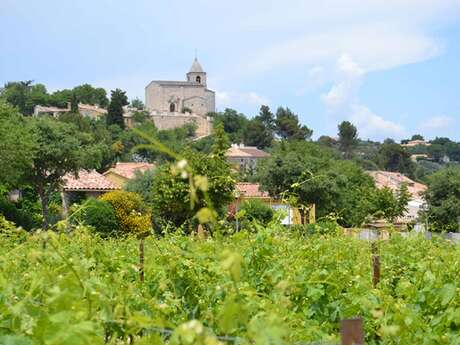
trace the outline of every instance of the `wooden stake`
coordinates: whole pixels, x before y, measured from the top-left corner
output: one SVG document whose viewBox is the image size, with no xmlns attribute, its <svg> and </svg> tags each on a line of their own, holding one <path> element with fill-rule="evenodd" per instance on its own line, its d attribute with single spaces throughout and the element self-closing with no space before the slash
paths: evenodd
<svg viewBox="0 0 460 345">
<path fill-rule="evenodd" d="M 374 289 L 380 281 L 380 257 L 378 253 L 378 249 L 376 241 L 371 244 L 372 257 L 373 277 L 373 283 Z"/>
<path fill-rule="evenodd" d="M 363 322 L 361 318 L 355 318 L 353 319 L 347 319 L 341 321 L 341 345 L 364 345 L 364 337 Z"/>
<path fill-rule="evenodd" d="M 139 246 L 139 268 L 140 280 L 143 284 L 144 280 L 144 239 L 143 237 L 140 241 Z"/>
</svg>

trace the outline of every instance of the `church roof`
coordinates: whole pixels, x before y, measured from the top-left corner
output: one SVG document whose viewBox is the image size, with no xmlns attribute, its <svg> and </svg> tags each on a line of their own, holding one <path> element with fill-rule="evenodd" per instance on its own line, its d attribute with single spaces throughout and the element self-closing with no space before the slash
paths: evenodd
<svg viewBox="0 0 460 345">
<path fill-rule="evenodd" d="M 199 83 L 195 82 L 183 81 L 171 81 L 159 80 L 155 80 L 151 82 L 154 83 L 156 83 L 161 85 L 180 86 L 196 86 L 203 87 L 203 85 Z"/>
<path fill-rule="evenodd" d="M 195 58 L 190 69 L 189 73 L 204 73 L 204 71 L 202 67 L 198 61 L 197 58 Z"/>
</svg>

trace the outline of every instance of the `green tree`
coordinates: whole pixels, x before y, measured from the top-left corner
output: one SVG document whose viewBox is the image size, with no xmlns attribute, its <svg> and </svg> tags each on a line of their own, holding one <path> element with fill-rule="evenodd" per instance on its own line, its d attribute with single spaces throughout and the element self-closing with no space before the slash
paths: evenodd
<svg viewBox="0 0 460 345">
<path fill-rule="evenodd" d="M 275 119 L 273 114 L 268 106 L 262 105 L 260 109 L 259 115 L 248 121 L 244 134 L 244 141 L 246 145 L 251 146 L 257 146 L 260 150 L 271 146 L 274 139 Z"/>
<path fill-rule="evenodd" d="M 204 208 L 209 208 L 214 210 L 219 214 L 223 214 L 225 208 L 234 198 L 233 194 L 235 182 L 231 172 L 230 167 L 226 159 L 218 157 L 213 157 L 200 153 L 189 151 L 183 154 L 188 159 L 177 163 L 168 163 L 158 168 L 153 183 L 152 193 L 153 197 L 152 207 L 154 220 L 157 222 L 161 221 L 178 227 L 183 226 L 188 226 L 192 224 L 198 212 Z M 195 191 L 191 190 L 190 175 L 184 171 L 181 172 L 179 165 L 187 165 L 193 173 L 193 178 L 199 179 L 193 183 L 198 184 L 202 187 Z"/>
<path fill-rule="evenodd" d="M 143 102 L 140 99 L 136 98 L 131 101 L 131 107 L 135 108 L 139 110 L 144 110 L 145 107 Z"/>
<path fill-rule="evenodd" d="M 323 146 L 331 148 L 335 147 L 337 143 L 336 139 L 326 135 L 323 135 L 318 138 L 317 143 Z"/>
<path fill-rule="evenodd" d="M 95 232 L 100 234 L 103 237 L 116 236 L 120 233 L 120 228 L 118 224 L 114 208 L 112 206 L 109 202 L 93 198 L 89 198 L 80 206 L 81 208 L 77 208 L 70 218 L 73 223 L 81 223 L 92 227 Z"/>
<path fill-rule="evenodd" d="M 34 135 L 37 139 L 36 152 L 33 158 L 33 163 L 26 176 L 26 181 L 32 185 L 40 197 L 43 217 L 43 227 L 47 228 L 49 224 L 49 204 L 51 195 L 58 190 L 63 181 L 63 177 L 69 173 L 77 174 L 80 169 L 98 167 L 102 159 L 101 144 L 94 144 L 93 137 L 89 134 L 80 132 L 74 125 L 58 121 L 48 117 L 41 117 L 39 118 L 30 118 L 30 124 Z"/>
<path fill-rule="evenodd" d="M 104 171 L 110 167 L 116 160 L 116 152 L 112 149 L 113 139 L 110 131 L 107 127 L 105 121 L 90 118 L 77 113 L 67 112 L 69 113 L 64 113 L 59 116 L 59 121 L 72 124 L 76 126 L 79 132 L 89 134 L 93 144 L 99 146 L 102 157 L 100 168 L 101 171 Z"/>
<path fill-rule="evenodd" d="M 72 91 L 73 90 L 67 89 L 63 89 L 65 90 L 58 90 L 54 92 L 50 95 L 50 105 L 51 105 L 62 108 L 68 107 L 67 106 L 70 101 L 73 108 L 74 112 L 76 112 L 75 109 L 77 109 L 78 101 Z"/>
<path fill-rule="evenodd" d="M 383 218 L 390 222 L 394 222 L 397 218 L 403 216 L 407 211 L 407 205 L 410 200 L 411 196 L 409 192 L 406 184 L 402 184 L 399 189 L 395 193 L 387 187 L 377 190 L 374 194 L 373 198 L 372 213 L 374 217 L 379 218 Z"/>
<path fill-rule="evenodd" d="M 279 137 L 283 139 L 306 140 L 310 139 L 310 138 L 313 133 L 313 131 L 306 126 L 301 126 L 299 122 L 298 116 L 295 114 L 288 108 L 279 107 L 277 110 L 275 123 L 276 125 L 276 132 Z"/>
<path fill-rule="evenodd" d="M 105 108 L 109 103 L 105 89 L 101 88 L 96 88 L 88 84 L 83 84 L 72 89 L 72 93 L 76 96 L 77 102 L 81 103 L 94 105 L 98 105 Z M 122 105 L 129 104 L 127 103 Z"/>
<path fill-rule="evenodd" d="M 415 140 L 424 140 L 424 137 L 422 135 L 418 134 L 414 134 L 414 136 L 413 134 L 410 140 L 412 141 Z"/>
<path fill-rule="evenodd" d="M 353 162 L 340 160 L 333 151 L 322 147 L 314 143 L 299 141 L 283 142 L 276 146 L 272 152 L 271 157 L 258 164 L 258 176 L 263 188 L 268 191 L 272 196 L 284 198 L 296 206 L 300 205 L 307 206 L 311 204 L 316 204 L 317 213 L 320 218 L 333 213 L 338 217 L 341 224 L 349 226 L 361 224 L 370 211 L 372 194 L 375 189 L 372 179 Z"/>
<path fill-rule="evenodd" d="M 33 85 L 33 81 L 29 80 L 30 81 L 12 82 L 7 82 L 0 92 L 0 96 L 5 99 L 9 103 L 18 108 L 23 115 L 30 115 L 33 113 L 35 105 L 47 105 L 49 102 L 49 95 L 47 94 L 46 87 L 42 84 Z"/>
<path fill-rule="evenodd" d="M 267 225 L 273 218 L 274 214 L 274 210 L 270 206 L 263 202 L 259 200 L 255 199 L 250 199 L 243 202 L 240 207 L 240 211 L 243 211 L 243 219 L 247 219 L 251 221 L 257 221 L 263 225 Z"/>
<path fill-rule="evenodd" d="M 124 188 L 127 191 L 136 193 L 140 195 L 146 204 L 152 204 L 155 197 L 152 193 L 152 188 L 156 173 L 156 169 L 151 169 L 144 172 L 137 171 L 134 178 L 130 179 L 126 184 Z"/>
<path fill-rule="evenodd" d="M 449 167 L 440 170 L 432 175 L 428 177 L 428 187 L 425 193 L 425 199 L 427 203 L 427 210 L 425 214 L 430 225 L 431 231 L 449 231 L 458 232 L 460 219 L 460 167 Z"/>
<path fill-rule="evenodd" d="M 214 138 L 214 143 L 213 141 L 212 151 L 213 155 L 218 157 L 222 159 L 225 159 L 225 154 L 230 147 L 230 144 L 228 136 L 224 131 L 224 127 L 222 123 L 220 123 L 215 127 L 213 136 Z"/>
<path fill-rule="evenodd" d="M 244 140 L 244 135 L 248 120 L 244 114 L 239 113 L 235 110 L 226 108 L 223 113 L 211 113 L 210 115 L 214 118 L 214 122 L 216 126 L 220 123 L 223 123 L 224 129 L 229 136 L 232 143 L 242 143 Z"/>
<path fill-rule="evenodd" d="M 123 106 L 128 105 L 128 100 L 125 92 L 119 89 L 111 90 L 111 98 L 110 103 L 108 109 L 107 118 L 107 124 L 110 125 L 115 124 L 119 126 L 123 129 L 125 128 L 124 120 L 123 115 Z"/>
<path fill-rule="evenodd" d="M 36 149 L 36 139 L 26 121 L 21 114 L 19 114 L 18 110 L 0 99 L 0 185 L 4 185 L 9 188 L 18 187 L 27 171 L 31 168 Z"/>
<path fill-rule="evenodd" d="M 358 135 L 356 127 L 352 123 L 348 121 L 342 121 L 338 126 L 338 132 L 340 148 L 344 154 L 346 158 L 350 158 L 352 153 L 353 148 L 355 147 L 357 143 Z"/>
<path fill-rule="evenodd" d="M 403 147 L 398 144 L 394 143 L 384 143 L 380 148 L 377 155 L 377 162 L 380 167 L 387 171 L 399 172 L 413 178 L 415 170 L 415 165 L 412 161 L 409 154 Z"/>
<path fill-rule="evenodd" d="M 276 127 L 275 118 L 274 114 L 271 111 L 268 105 L 262 105 L 260 109 L 259 114 L 257 117 L 263 124 L 266 128 L 273 131 Z"/>
</svg>

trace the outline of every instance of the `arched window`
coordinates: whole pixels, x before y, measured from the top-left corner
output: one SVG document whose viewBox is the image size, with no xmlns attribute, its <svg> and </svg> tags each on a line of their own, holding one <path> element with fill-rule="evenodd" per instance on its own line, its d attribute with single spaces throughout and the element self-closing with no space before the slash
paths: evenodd
<svg viewBox="0 0 460 345">
<path fill-rule="evenodd" d="M 196 82 L 199 83 L 201 83 L 201 77 L 199 76 L 196 77 Z"/>
<path fill-rule="evenodd" d="M 170 112 L 175 112 L 175 104 L 174 103 L 170 103 Z"/>
</svg>

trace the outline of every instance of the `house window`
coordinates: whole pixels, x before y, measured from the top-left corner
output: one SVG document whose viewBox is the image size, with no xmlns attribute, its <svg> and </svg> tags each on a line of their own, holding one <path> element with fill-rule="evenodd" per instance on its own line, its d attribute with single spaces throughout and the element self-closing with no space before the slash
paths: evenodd
<svg viewBox="0 0 460 345">
<path fill-rule="evenodd" d="M 196 77 L 196 82 L 199 83 L 201 83 L 201 77 L 199 76 Z"/>
<path fill-rule="evenodd" d="M 175 105 L 176 104 L 172 103 L 170 105 L 170 112 L 175 112 Z"/>
</svg>

